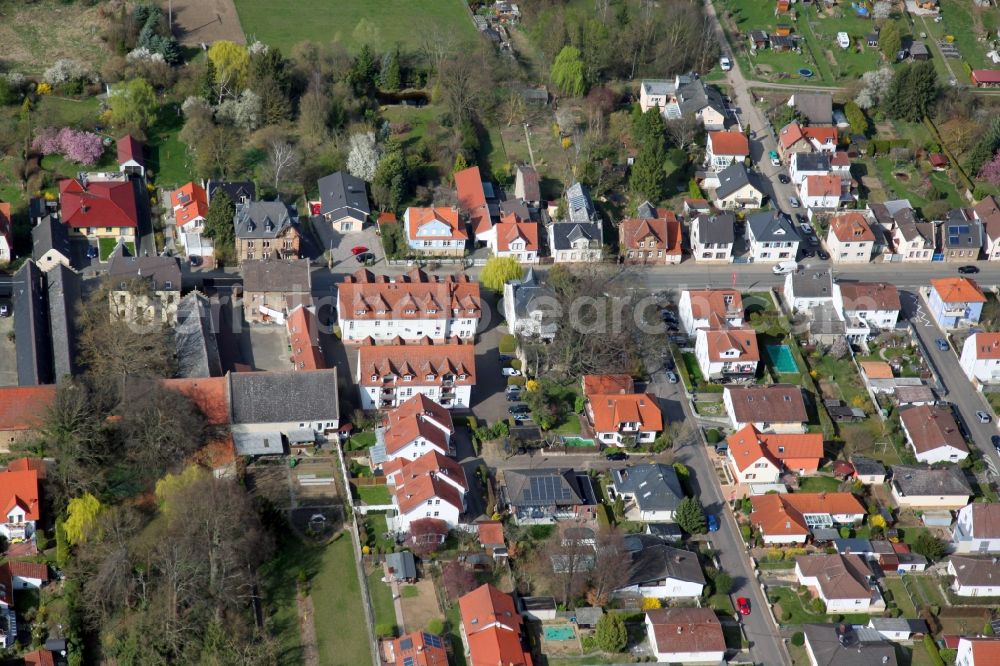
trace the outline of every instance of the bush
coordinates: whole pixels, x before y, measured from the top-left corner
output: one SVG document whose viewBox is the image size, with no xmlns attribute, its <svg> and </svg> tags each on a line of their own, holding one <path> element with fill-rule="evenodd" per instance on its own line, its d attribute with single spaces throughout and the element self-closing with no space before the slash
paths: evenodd
<svg viewBox="0 0 1000 666">
<path fill-rule="evenodd" d="M 443 621 L 439 618 L 432 618 L 428 623 L 426 628 L 427 632 L 432 634 L 439 635 L 444 634 L 444 625 Z"/>
<path fill-rule="evenodd" d="M 524 386 L 527 380 L 522 376 L 513 376 L 507 378 L 507 385 L 510 386 L 514 385 L 519 386 Z"/>
<path fill-rule="evenodd" d="M 706 431 L 706 439 L 708 444 L 713 445 L 721 441 L 721 435 L 718 430 L 713 428 Z"/>
<path fill-rule="evenodd" d="M 778 548 L 772 548 L 768 550 L 767 560 L 773 562 L 779 562 L 783 560 L 785 556 L 784 551 Z"/>
<path fill-rule="evenodd" d="M 731 591 L 733 586 L 733 581 L 730 575 L 725 573 L 720 573 L 714 578 L 715 593 L 728 595 Z"/>
<path fill-rule="evenodd" d="M 611 653 L 619 653 L 626 647 L 628 635 L 623 618 L 618 613 L 608 613 L 601 617 L 597 625 L 595 635 L 596 641 L 598 645 L 603 651 Z"/>
<path fill-rule="evenodd" d="M 510 354 L 516 352 L 516 337 L 512 334 L 506 334 L 501 339 L 498 346 L 500 354 Z"/>
<path fill-rule="evenodd" d="M 799 631 L 794 633 L 791 638 L 791 644 L 797 647 L 802 647 L 804 644 L 804 636 L 803 632 Z"/>
<path fill-rule="evenodd" d="M 791 620 L 792 618 L 792 614 L 791 612 L 787 610 L 783 610 L 781 614 L 781 619 L 783 622 L 787 622 Z"/>
<path fill-rule="evenodd" d="M 745 542 L 749 542 L 752 536 L 752 527 L 748 524 L 742 524 L 740 528 L 741 535 L 744 541 Z"/>
<path fill-rule="evenodd" d="M 396 633 L 396 626 L 393 624 L 386 623 L 376 624 L 375 631 L 378 637 L 395 637 Z"/>
<path fill-rule="evenodd" d="M 522 361 L 519 359 L 513 359 L 510 363 L 510 367 L 514 369 L 520 370 L 522 367 Z"/>
<path fill-rule="evenodd" d="M 603 528 L 610 529 L 612 523 L 609 508 L 604 504 L 599 504 L 597 508 L 597 520 L 599 527 Z"/>
<path fill-rule="evenodd" d="M 826 614 L 827 609 L 826 604 L 822 599 L 817 597 L 817 598 L 812 599 L 809 605 L 811 610 L 818 614 Z"/>
</svg>

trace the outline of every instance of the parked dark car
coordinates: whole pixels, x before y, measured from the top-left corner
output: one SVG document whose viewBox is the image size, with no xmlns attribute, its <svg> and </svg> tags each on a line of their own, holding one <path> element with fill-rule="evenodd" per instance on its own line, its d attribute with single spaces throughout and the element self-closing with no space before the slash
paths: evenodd
<svg viewBox="0 0 1000 666">
<path fill-rule="evenodd" d="M 530 413 L 530 407 L 525 404 L 517 404 L 508 408 L 508 413 L 512 416 L 517 416 L 526 415 Z"/>
<path fill-rule="evenodd" d="M 790 181 L 790 177 L 785 174 L 779 174 L 778 178 L 780 183 L 783 184 L 788 184 Z"/>
<path fill-rule="evenodd" d="M 715 532 L 719 530 L 719 522 L 718 517 L 714 514 L 707 514 L 707 526 L 709 532 Z"/>
<path fill-rule="evenodd" d="M 819 250 L 817 254 L 820 259 L 824 261 L 829 259 L 830 257 L 829 253 L 823 250 Z"/>
<path fill-rule="evenodd" d="M 958 268 L 958 272 L 961 274 L 975 274 L 979 272 L 979 268 L 976 266 L 970 265 L 966 265 Z"/>
<path fill-rule="evenodd" d="M 622 461 L 628 459 L 628 454 L 624 451 L 618 450 L 613 451 L 609 451 L 606 455 L 606 459 L 610 461 Z"/>
<path fill-rule="evenodd" d="M 1000 435 L 992 435 L 991 438 L 991 442 L 997 452 L 1000 453 Z"/>
</svg>

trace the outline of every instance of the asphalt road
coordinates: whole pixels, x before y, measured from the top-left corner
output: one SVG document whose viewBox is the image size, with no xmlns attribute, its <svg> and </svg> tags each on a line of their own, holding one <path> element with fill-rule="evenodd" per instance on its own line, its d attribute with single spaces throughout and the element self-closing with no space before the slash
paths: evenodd
<svg viewBox="0 0 1000 666">
<path fill-rule="evenodd" d="M 1000 460 L 991 442 L 991 436 L 1000 434 L 995 421 L 983 425 L 976 415 L 977 410 L 992 413 L 984 398 L 971 384 L 959 365 L 958 350 L 954 350 L 950 344 L 947 351 L 939 350 L 935 341 L 947 337 L 930 314 L 926 301 L 915 292 L 903 291 L 901 295 L 903 310 L 912 323 L 920 341 L 923 355 L 933 366 L 938 375 L 944 393 L 941 397 L 956 406 L 974 444 L 979 448 L 993 475 L 997 476 L 1000 469 Z"/>
</svg>

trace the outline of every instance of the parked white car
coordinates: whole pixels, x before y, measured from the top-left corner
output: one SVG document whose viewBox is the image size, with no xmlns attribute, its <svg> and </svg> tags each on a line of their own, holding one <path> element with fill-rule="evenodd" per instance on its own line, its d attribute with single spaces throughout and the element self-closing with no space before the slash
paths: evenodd
<svg viewBox="0 0 1000 666">
<path fill-rule="evenodd" d="M 521 375 L 520 371 L 514 368 L 506 367 L 502 369 L 502 375 L 510 377 L 511 376 L 519 376 Z"/>
<path fill-rule="evenodd" d="M 797 270 L 798 266 L 797 262 L 793 261 L 786 261 L 777 264 L 772 267 L 773 273 L 779 275 L 788 274 Z"/>
</svg>

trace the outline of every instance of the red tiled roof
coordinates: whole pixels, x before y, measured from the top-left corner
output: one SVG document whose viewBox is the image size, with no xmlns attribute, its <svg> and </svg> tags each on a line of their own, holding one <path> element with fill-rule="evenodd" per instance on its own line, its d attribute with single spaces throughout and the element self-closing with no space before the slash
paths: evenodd
<svg viewBox="0 0 1000 666">
<path fill-rule="evenodd" d="M 0 431 L 13 431 L 30 430 L 39 426 L 47 409 L 54 401 L 56 393 L 56 385 L 42 385 L 40 386 L 10 387 L 0 388 Z"/>
<path fill-rule="evenodd" d="M 480 285 L 463 274 L 449 276 L 443 280 L 438 276 L 430 277 L 418 268 L 402 277 L 374 276 L 370 271 L 360 270 L 345 279 L 338 287 L 338 299 L 342 317 L 349 319 L 381 320 L 398 319 L 449 319 L 455 316 L 466 318 L 479 318 L 481 314 Z M 457 307 L 461 312 L 456 316 L 453 312 Z"/>
<path fill-rule="evenodd" d="M 834 216 L 830 222 L 830 229 L 840 242 L 875 242 L 875 236 L 869 224 L 862 214 L 855 212 L 848 212 Z M 840 185 L 838 180 L 837 189 L 838 194 Z"/>
<path fill-rule="evenodd" d="M 664 211 L 660 217 L 651 219 L 630 218 L 622 220 L 619 227 L 619 232 L 622 247 L 626 249 L 640 249 L 639 242 L 649 239 L 655 244 L 651 246 L 647 244 L 643 249 L 661 249 L 666 250 L 666 254 L 677 254 L 681 251 L 680 224 L 673 213 L 669 211 Z"/>
<path fill-rule="evenodd" d="M 810 126 L 800 129 L 804 137 L 822 144 L 830 143 L 837 144 L 838 133 L 836 128 L 832 127 L 825 127 Z"/>
<path fill-rule="evenodd" d="M 286 322 L 290 342 L 293 366 L 297 370 L 309 370 L 326 369 L 326 361 L 319 344 L 319 322 L 315 314 L 305 307 L 299 306 L 290 313 Z"/>
<path fill-rule="evenodd" d="M 478 166 L 472 166 L 454 173 L 454 180 L 460 207 L 467 212 L 486 205 L 486 199 L 481 175 Z"/>
<path fill-rule="evenodd" d="M 780 468 L 784 466 L 776 463 L 788 459 L 815 459 L 817 465 L 823 454 L 823 436 L 819 434 L 787 434 L 759 433 L 751 423 L 727 438 L 729 445 L 730 455 L 741 472 L 764 456 Z"/>
<path fill-rule="evenodd" d="M 502 523 L 498 521 L 483 522 L 478 524 L 478 535 L 480 543 L 485 547 L 497 546 L 501 546 L 505 544 L 505 540 Z"/>
<path fill-rule="evenodd" d="M 487 583 L 460 598 L 459 603 L 463 624 L 470 648 L 471 666 L 532 666 L 531 655 L 523 650 L 521 643 L 523 620 L 517 612 L 512 598 Z"/>
<path fill-rule="evenodd" d="M 725 638 L 720 621 L 713 611 L 707 608 L 663 608 L 646 612 L 649 622 L 652 626 L 657 650 L 660 654 L 681 653 L 725 652 L 726 648 Z"/>
<path fill-rule="evenodd" d="M 759 361 L 760 357 L 756 332 L 753 328 L 725 328 L 705 331 L 709 360 L 716 362 L 740 362 Z M 734 349 L 738 352 L 737 357 L 723 356 L 723 354 Z"/>
<path fill-rule="evenodd" d="M 609 432 L 618 431 L 622 423 L 638 423 L 640 431 L 660 431 L 663 427 L 662 415 L 654 395 L 650 394 L 619 394 L 601 395 L 589 396 L 590 405 L 593 416 L 594 428 L 596 432 Z"/>
<path fill-rule="evenodd" d="M 942 406 L 934 405 L 921 405 L 908 408 L 900 412 L 900 419 L 908 434 L 915 450 L 918 454 L 935 450 L 947 446 L 963 451 L 968 452 L 967 446 L 950 409 Z"/>
<path fill-rule="evenodd" d="M 468 235 L 460 220 L 459 212 L 456 208 L 436 207 L 412 207 L 407 210 L 409 223 L 407 231 L 408 238 L 412 240 L 421 239 L 435 239 L 460 240 L 467 239 Z M 449 227 L 450 231 L 447 235 L 437 236 L 418 236 L 417 232 L 422 226 L 433 221 L 437 221 Z"/>
<path fill-rule="evenodd" d="M 434 424 L 428 422 L 426 418 L 421 415 L 414 415 L 410 417 L 397 420 L 385 430 L 384 439 L 387 454 L 394 455 L 420 437 L 438 447 L 442 453 L 448 453 L 448 435 Z"/>
<path fill-rule="evenodd" d="M 690 305 L 693 318 L 697 320 L 708 319 L 712 314 L 716 314 L 723 319 L 736 316 L 742 319 L 743 313 L 742 297 L 739 291 L 731 289 L 710 289 L 708 290 L 689 290 Z"/>
<path fill-rule="evenodd" d="M 174 210 L 175 221 L 181 226 L 199 218 L 205 219 L 208 212 L 208 203 L 207 194 L 203 187 L 193 182 L 189 182 L 180 188 L 171 192 L 171 205 Z"/>
<path fill-rule="evenodd" d="M 134 161 L 141 165 L 145 164 L 144 163 L 142 144 L 131 135 L 125 135 L 117 140 L 116 148 L 117 154 L 117 159 L 120 166 L 129 161 Z"/>
<path fill-rule="evenodd" d="M 807 535 L 809 531 L 802 514 L 865 514 L 865 509 L 852 493 L 835 492 L 833 493 L 812 493 L 772 494 L 750 497 L 753 509 L 750 519 L 752 523 L 760 528 L 765 535 Z"/>
<path fill-rule="evenodd" d="M 832 174 L 826 175 L 810 175 L 805 178 L 805 192 L 807 196 L 820 197 L 839 197 L 841 193 L 842 183 L 840 176 Z"/>
<path fill-rule="evenodd" d="M 722 155 L 744 157 L 749 155 L 749 142 L 747 136 L 741 132 L 735 131 L 714 131 L 708 133 L 708 141 L 714 155 Z"/>
<path fill-rule="evenodd" d="M 49 572 L 48 567 L 45 563 L 40 563 L 20 561 L 9 561 L 6 565 L 9 569 L 11 576 L 15 576 L 25 578 L 39 579 L 43 582 L 49 581 Z"/>
<path fill-rule="evenodd" d="M 949 303 L 986 302 L 986 298 L 976 282 L 968 278 L 960 277 L 953 277 L 949 278 L 939 278 L 931 279 L 932 288 L 937 292 L 942 302 Z"/>
<path fill-rule="evenodd" d="M 730 395 L 734 420 L 738 423 L 756 423 L 760 422 L 779 423 L 807 422 L 808 418 L 800 386 L 787 384 L 769 385 L 729 386 L 725 389 Z"/>
<path fill-rule="evenodd" d="M 992 502 L 994 503 L 975 503 L 970 505 L 972 529 L 972 535 L 978 539 L 995 539 L 1000 538 L 1000 503 Z"/>
<path fill-rule="evenodd" d="M 793 122 L 781 129 L 779 133 L 779 141 L 782 147 L 787 149 L 803 138 L 802 128 L 798 123 Z"/>
<path fill-rule="evenodd" d="M 1000 84 L 1000 70 L 988 69 L 977 69 L 972 71 L 972 78 L 974 82 L 981 83 Z"/>
<path fill-rule="evenodd" d="M 25 457 L 13 460 L 8 463 L 7 470 L 14 472 L 33 470 L 37 473 L 39 480 L 44 480 L 46 477 L 46 468 L 45 463 L 42 459 L 36 458 Z"/>
<path fill-rule="evenodd" d="M 972 653 L 975 665 L 978 666 L 981 664 L 987 665 L 994 664 L 1000 664 L 1000 638 L 976 638 L 974 639 L 968 639 L 972 644 Z"/>
<path fill-rule="evenodd" d="M 25 513 L 25 521 L 38 521 L 41 515 L 40 508 L 38 474 L 36 470 L 30 469 L 23 471 L 13 471 L 7 470 L 0 473 L 0 517 L 5 518 L 15 506 L 19 506 Z"/>
<path fill-rule="evenodd" d="M 442 455 L 436 451 L 432 451 L 412 461 L 402 458 L 391 461 L 384 466 L 386 475 L 395 474 L 395 487 L 393 493 L 401 513 L 406 515 L 432 498 L 437 498 L 450 504 L 460 511 L 463 507 L 462 492 L 445 478 L 457 483 L 467 492 L 468 484 L 462 467 L 455 461 Z"/>
<path fill-rule="evenodd" d="M 53 654 L 51 651 L 44 649 L 39 649 L 32 652 L 24 654 L 23 658 L 25 666 L 55 666 L 55 662 Z"/>
<path fill-rule="evenodd" d="M 892 379 L 894 376 L 891 366 L 887 362 L 881 361 L 864 361 L 859 363 L 863 372 L 869 379 Z"/>
<path fill-rule="evenodd" d="M 976 332 L 971 337 L 975 352 L 975 358 L 981 360 L 989 360 L 1000 359 L 1000 333 L 996 332 Z"/>
<path fill-rule="evenodd" d="M 902 308 L 898 289 L 895 285 L 884 283 L 847 282 L 838 284 L 845 310 L 875 310 L 898 311 Z"/>
<path fill-rule="evenodd" d="M 230 423 L 229 407 L 228 382 L 226 377 L 210 377 L 208 378 L 174 378 L 161 380 L 164 387 L 180 392 L 202 411 L 209 425 L 226 425 Z"/>
<path fill-rule="evenodd" d="M 525 244 L 525 251 L 537 251 L 540 249 L 539 238 L 539 225 L 534 222 L 501 222 L 495 225 L 498 251 L 505 252 L 510 250 L 510 243 L 518 239 L 524 240 Z"/>
<path fill-rule="evenodd" d="M 4 202 L 0 202 L 0 236 L 6 238 L 8 249 L 12 249 L 13 243 L 13 231 L 11 219 L 11 204 Z"/>
<path fill-rule="evenodd" d="M 132 183 L 128 181 L 91 182 L 85 188 L 77 179 L 60 180 L 59 187 L 63 223 L 75 228 L 104 227 L 117 228 L 137 228 L 137 207 Z"/>
<path fill-rule="evenodd" d="M 599 394 L 622 394 L 634 392 L 634 382 L 631 376 L 626 374 L 606 374 L 602 375 L 585 375 L 583 378 L 583 390 L 584 396 L 588 397 Z"/>
<path fill-rule="evenodd" d="M 451 412 L 440 404 L 422 394 L 417 394 L 387 413 L 385 419 L 385 427 L 392 427 L 402 421 L 411 419 L 420 416 L 426 416 L 432 418 L 438 423 L 447 428 L 451 434 L 455 433 Z"/>
<path fill-rule="evenodd" d="M 364 345 L 359 348 L 359 360 L 360 386 L 382 386 L 384 376 L 391 375 L 395 377 L 392 384 L 396 386 L 412 385 L 416 386 L 437 385 L 441 383 L 444 375 L 453 375 L 455 385 L 474 385 L 476 380 L 475 347 L 471 344 L 449 343 L 436 345 L 424 343 L 412 344 Z M 413 378 L 408 381 L 403 378 L 408 374 Z"/>
<path fill-rule="evenodd" d="M 389 647 L 389 653 L 392 658 L 391 663 L 395 666 L 448 666 L 448 653 L 442 645 L 428 643 L 425 637 L 429 635 L 422 631 L 416 631 L 392 640 Z"/>
</svg>

